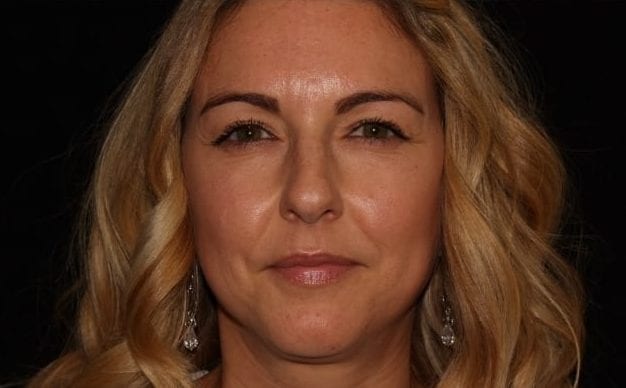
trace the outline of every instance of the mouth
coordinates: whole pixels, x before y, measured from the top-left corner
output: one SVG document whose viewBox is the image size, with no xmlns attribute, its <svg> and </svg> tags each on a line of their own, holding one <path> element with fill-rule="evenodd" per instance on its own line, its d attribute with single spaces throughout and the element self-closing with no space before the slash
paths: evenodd
<svg viewBox="0 0 626 388">
<path fill-rule="evenodd" d="M 341 279 L 353 269 L 357 267 L 359 263 L 344 257 L 321 253 L 315 254 L 298 254 L 287 256 L 269 267 L 273 271 L 285 280 L 295 285 L 306 287 L 319 287 L 335 283 Z"/>
</svg>

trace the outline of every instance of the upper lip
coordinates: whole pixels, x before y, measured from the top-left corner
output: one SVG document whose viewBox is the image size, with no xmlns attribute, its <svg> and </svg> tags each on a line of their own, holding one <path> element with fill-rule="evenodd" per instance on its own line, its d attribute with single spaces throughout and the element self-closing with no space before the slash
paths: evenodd
<svg viewBox="0 0 626 388">
<path fill-rule="evenodd" d="M 287 268 L 300 266 L 303 267 L 315 267 L 328 264 L 341 265 L 353 265 L 357 264 L 354 260 L 341 256 L 325 253 L 316 253 L 312 254 L 302 253 L 297 253 L 286 256 L 277 261 L 270 267 L 281 268 Z"/>
</svg>

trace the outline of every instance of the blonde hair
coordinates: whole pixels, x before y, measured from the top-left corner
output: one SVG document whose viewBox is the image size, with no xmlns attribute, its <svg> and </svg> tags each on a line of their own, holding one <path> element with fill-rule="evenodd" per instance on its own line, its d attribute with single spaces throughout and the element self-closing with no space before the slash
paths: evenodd
<svg viewBox="0 0 626 388">
<path fill-rule="evenodd" d="M 564 188 L 564 171 L 558 154 L 532 113 L 512 73 L 513 67 L 502 59 L 467 6 L 456 0 L 377 0 L 378 7 L 425 53 L 436 77 L 444 116 L 446 149 L 443 184 L 442 257 L 423 296 L 417 301 L 412 360 L 413 373 L 427 385 L 441 387 L 471 386 L 514 387 L 576 385 L 581 362 L 582 324 L 582 292 L 575 272 L 555 251 L 554 240 L 559 224 Z M 200 307 L 201 345 L 192 359 L 181 348 L 186 306 L 186 287 L 194 256 L 180 157 L 180 140 L 186 103 L 212 37 L 244 1 L 213 0 L 199 1 L 183 1 L 129 89 L 112 122 L 97 163 L 88 201 L 88 221 L 85 225 L 85 262 L 75 347 L 43 370 L 31 382 L 31 386 L 193 386 L 189 372 L 219 363 L 219 350 L 212 301 L 207 293 Z M 450 349 L 439 344 L 443 316 L 441 298 L 444 293 L 454 309 L 457 343 Z"/>
</svg>

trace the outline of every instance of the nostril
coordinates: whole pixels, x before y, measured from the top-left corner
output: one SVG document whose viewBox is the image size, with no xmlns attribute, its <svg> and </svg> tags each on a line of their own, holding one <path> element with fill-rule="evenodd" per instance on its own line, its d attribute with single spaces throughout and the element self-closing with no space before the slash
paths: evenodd
<svg viewBox="0 0 626 388">
<path fill-rule="evenodd" d="M 289 159 L 285 165 L 285 172 L 280 201 L 281 215 L 289 221 L 299 221 L 309 224 L 318 222 L 322 220 L 332 220 L 341 215 L 342 207 L 341 192 L 335 171 L 336 167 L 335 162 L 326 149 L 318 147 L 317 145 L 306 147 L 304 143 L 300 143 L 292 152 Z"/>
<path fill-rule="evenodd" d="M 333 185 L 333 182 L 327 179 L 314 182 L 310 179 L 307 183 L 302 179 L 297 180 L 293 180 L 284 186 L 281 201 L 281 212 L 284 218 L 290 221 L 300 220 L 305 223 L 314 223 L 323 220 L 331 220 L 338 217 L 341 213 L 342 204 L 339 189 Z"/>
<path fill-rule="evenodd" d="M 286 218 L 291 221 L 300 220 L 305 223 L 315 223 L 322 219 L 331 219 L 335 217 L 337 213 L 337 207 L 334 203 L 335 201 L 330 197 L 323 199 L 319 197 L 313 198 L 292 198 L 285 203 Z"/>
</svg>

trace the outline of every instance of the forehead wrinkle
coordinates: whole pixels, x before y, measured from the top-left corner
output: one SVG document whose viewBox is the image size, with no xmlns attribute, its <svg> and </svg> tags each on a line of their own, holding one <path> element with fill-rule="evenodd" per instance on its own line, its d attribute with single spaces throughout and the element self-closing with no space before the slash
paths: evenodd
<svg viewBox="0 0 626 388">
<path fill-rule="evenodd" d="M 239 44 L 253 44 L 258 47 L 269 46 L 282 42 L 290 46 L 317 45 L 324 49 L 324 41 L 319 36 L 321 31 L 326 30 L 326 26 L 335 28 L 340 27 L 346 35 L 366 43 L 370 41 L 372 33 L 369 29 L 357 31 L 353 28 L 353 19 L 355 12 L 376 15 L 376 24 L 380 26 L 397 37 L 407 38 L 399 29 L 395 21 L 387 11 L 373 1 L 335 0 L 285 0 L 281 1 L 253 0 L 247 0 L 239 7 L 231 19 L 217 31 L 215 42 L 221 40 L 220 38 L 242 29 L 246 31 L 272 31 L 273 39 L 262 39 L 263 34 L 235 34 L 242 38 Z M 251 12 L 255 8 L 261 8 L 255 12 L 270 16 L 264 17 L 249 17 L 246 13 Z M 341 4 L 341 8 L 326 6 L 323 12 L 319 12 L 319 4 L 325 2 L 332 5 Z M 275 23 L 275 14 L 280 14 L 280 23 Z M 288 11 L 289 6 L 298 8 L 292 12 Z M 337 20 L 336 16 L 338 12 L 344 15 Z M 334 15 L 327 18 L 328 12 Z"/>
<path fill-rule="evenodd" d="M 289 97 L 301 98 L 310 101 L 320 97 L 327 97 L 347 87 L 346 82 L 333 72 L 329 72 L 312 74 L 295 72 L 283 77 L 276 81 L 274 87 L 279 94 Z"/>
<path fill-rule="evenodd" d="M 215 90 L 226 89 L 247 90 L 278 97 L 281 106 L 288 102 L 302 111 L 327 100 L 333 102 L 353 91 L 379 89 L 402 90 L 411 82 L 404 73 L 400 80 L 389 67 L 396 63 L 406 62 L 406 56 L 415 57 L 428 69 L 428 63 L 421 58 L 421 50 L 417 49 L 418 53 L 406 52 L 417 48 L 398 28 L 385 10 L 371 1 L 284 0 L 280 1 L 250 0 L 245 3 L 217 35 L 222 35 L 210 49 L 209 61 L 205 67 L 205 87 Z M 352 27 L 354 18 L 361 19 L 364 14 L 372 28 L 359 27 L 358 35 Z M 327 48 L 329 39 L 333 39 L 335 45 L 341 45 L 345 39 L 349 54 Z M 397 45 L 404 47 L 400 50 L 385 51 L 385 40 L 392 35 Z M 299 13 L 279 8 L 305 4 Z M 370 68 L 354 67 L 361 61 L 370 62 Z M 408 75 L 410 79 L 423 78 L 419 71 Z M 333 37 L 323 30 L 326 25 L 329 29 Z M 326 16 L 325 9 L 333 13 L 332 17 Z M 347 7 L 331 7 L 338 3 Z M 238 64 L 246 63 L 242 70 Z M 218 66 L 219 72 L 211 71 Z M 366 4 L 371 6 L 364 10 Z"/>
<path fill-rule="evenodd" d="M 376 47 L 381 33 L 388 33 L 405 41 L 407 37 L 399 31 L 391 15 L 373 1 L 282 0 L 283 1 L 249 0 L 239 7 L 231 19 L 218 30 L 216 38 L 209 49 L 213 48 L 224 52 L 223 44 L 236 47 L 234 53 L 230 47 L 229 52 L 236 54 L 237 48 L 254 47 L 254 55 L 242 58 L 249 62 L 260 61 L 264 58 L 280 56 L 280 62 L 290 68 L 313 61 L 319 62 L 333 53 L 328 51 L 328 34 L 324 31 L 330 31 L 341 40 L 348 39 L 351 46 L 360 46 L 366 48 L 361 55 L 386 55 L 383 47 Z M 357 14 L 366 15 L 373 27 L 355 29 L 353 20 Z M 321 13 L 319 3 L 328 3 Z M 289 6 L 299 8 L 290 13 Z M 339 3 L 342 7 L 330 7 Z M 213 59 L 218 60 L 218 55 L 213 55 Z M 268 15 L 263 18 L 257 15 Z M 260 33 L 249 33 L 256 30 Z M 326 13 L 333 13 L 330 17 Z M 337 34 L 338 29 L 343 31 Z"/>
</svg>

